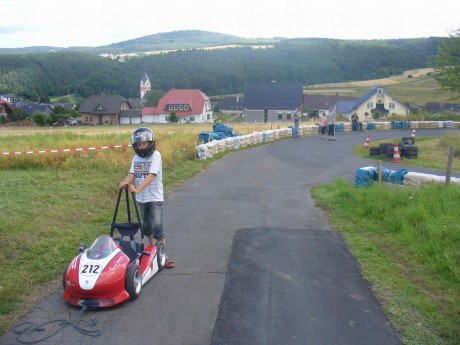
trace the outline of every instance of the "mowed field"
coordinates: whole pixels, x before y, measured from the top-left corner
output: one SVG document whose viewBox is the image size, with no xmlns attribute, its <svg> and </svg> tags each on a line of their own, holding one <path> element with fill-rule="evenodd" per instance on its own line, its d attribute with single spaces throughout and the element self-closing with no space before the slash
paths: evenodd
<svg viewBox="0 0 460 345">
<path fill-rule="evenodd" d="M 431 68 L 424 68 L 405 71 L 403 74 L 386 78 L 362 81 L 358 81 L 342 83 L 320 84 L 304 88 L 304 92 L 311 94 L 338 95 L 354 97 L 359 98 L 367 92 L 373 85 L 382 85 L 386 87 L 390 93 L 397 97 L 400 101 L 424 105 L 428 102 L 453 102 L 452 99 L 455 95 L 442 90 L 435 78 L 435 71 Z"/>
</svg>

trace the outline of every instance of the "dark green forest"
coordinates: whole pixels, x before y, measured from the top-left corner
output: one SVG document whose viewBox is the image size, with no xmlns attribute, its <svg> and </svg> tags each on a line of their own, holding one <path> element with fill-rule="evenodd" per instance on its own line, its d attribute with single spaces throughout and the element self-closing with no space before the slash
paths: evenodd
<svg viewBox="0 0 460 345">
<path fill-rule="evenodd" d="M 198 88 L 210 96 L 227 94 L 242 93 L 246 82 L 270 81 L 275 80 L 279 82 L 300 82 L 306 85 L 380 78 L 401 73 L 405 70 L 429 66 L 430 58 L 435 55 L 442 38 L 431 38 L 388 40 L 345 40 L 304 38 L 306 39 L 281 39 L 271 44 L 272 48 L 256 49 L 249 46 L 244 47 L 209 50 L 197 48 L 186 48 L 173 52 L 140 56 L 121 61 L 101 57 L 91 52 L 72 49 L 45 53 L 9 54 L 0 54 L 0 93 L 14 93 L 23 98 L 34 101 L 45 101 L 49 97 L 76 93 L 84 98 L 94 94 L 118 94 L 127 98 L 139 97 L 139 83 L 145 71 L 149 77 L 154 89 L 166 91 L 172 88 Z M 180 46 L 180 39 L 176 38 L 175 46 Z M 129 44 L 125 43 L 124 49 L 129 51 Z M 169 44 L 173 44 L 172 38 L 168 36 Z M 142 45 L 146 49 L 145 38 Z M 218 43 L 217 37 L 213 42 Z"/>
</svg>

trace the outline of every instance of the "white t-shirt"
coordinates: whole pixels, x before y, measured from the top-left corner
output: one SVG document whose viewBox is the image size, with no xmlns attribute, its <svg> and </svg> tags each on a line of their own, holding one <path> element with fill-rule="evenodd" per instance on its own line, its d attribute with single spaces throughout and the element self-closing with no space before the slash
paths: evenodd
<svg viewBox="0 0 460 345">
<path fill-rule="evenodd" d="M 138 187 L 150 173 L 154 174 L 156 175 L 155 179 L 140 192 L 136 194 L 136 201 L 143 203 L 157 201 L 164 201 L 162 175 L 162 163 L 161 154 L 157 151 L 156 151 L 150 156 L 145 158 L 135 155 L 133 158 L 131 166 L 130 173 L 134 174 L 136 187 Z"/>
<path fill-rule="evenodd" d="M 328 124 L 335 124 L 336 115 L 335 111 L 332 110 L 329 114 Z"/>
</svg>

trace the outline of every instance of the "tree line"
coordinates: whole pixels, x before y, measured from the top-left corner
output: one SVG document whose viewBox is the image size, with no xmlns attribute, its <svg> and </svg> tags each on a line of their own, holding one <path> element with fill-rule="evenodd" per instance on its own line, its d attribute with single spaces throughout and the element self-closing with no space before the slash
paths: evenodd
<svg viewBox="0 0 460 345">
<path fill-rule="evenodd" d="M 400 73 L 404 70 L 427 67 L 431 58 L 437 54 L 438 47 L 443 39 L 434 37 L 417 39 L 383 40 L 292 39 L 281 40 L 269 48 L 259 49 L 244 47 L 210 50 L 190 49 L 133 58 L 121 61 L 101 57 L 88 52 L 71 50 L 37 54 L 0 54 L 0 93 L 14 93 L 20 97 L 37 102 L 45 102 L 52 96 L 58 96 L 75 93 L 85 97 L 95 94 L 117 94 L 127 98 L 139 98 L 139 84 L 144 72 L 148 75 L 152 83 L 152 88 L 166 91 L 172 88 L 198 88 L 210 96 L 228 94 L 243 93 L 246 82 L 264 82 L 268 81 L 289 82 L 300 82 L 305 85 L 381 78 Z"/>
</svg>

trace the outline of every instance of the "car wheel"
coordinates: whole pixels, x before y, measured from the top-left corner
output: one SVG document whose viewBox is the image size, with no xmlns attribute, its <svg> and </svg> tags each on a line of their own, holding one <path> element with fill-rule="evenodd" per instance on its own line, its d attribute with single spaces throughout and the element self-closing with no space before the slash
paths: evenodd
<svg viewBox="0 0 460 345">
<path fill-rule="evenodd" d="M 165 268 L 164 267 L 166 260 L 166 256 L 165 247 L 163 243 L 161 242 L 160 241 L 158 245 L 157 243 L 157 262 L 159 270 L 160 271 L 161 271 Z"/>
<path fill-rule="evenodd" d="M 125 285 L 126 290 L 130 296 L 130 300 L 134 300 L 138 298 L 140 294 L 142 286 L 142 279 L 139 267 L 137 264 L 131 264 L 127 269 Z"/>
</svg>

